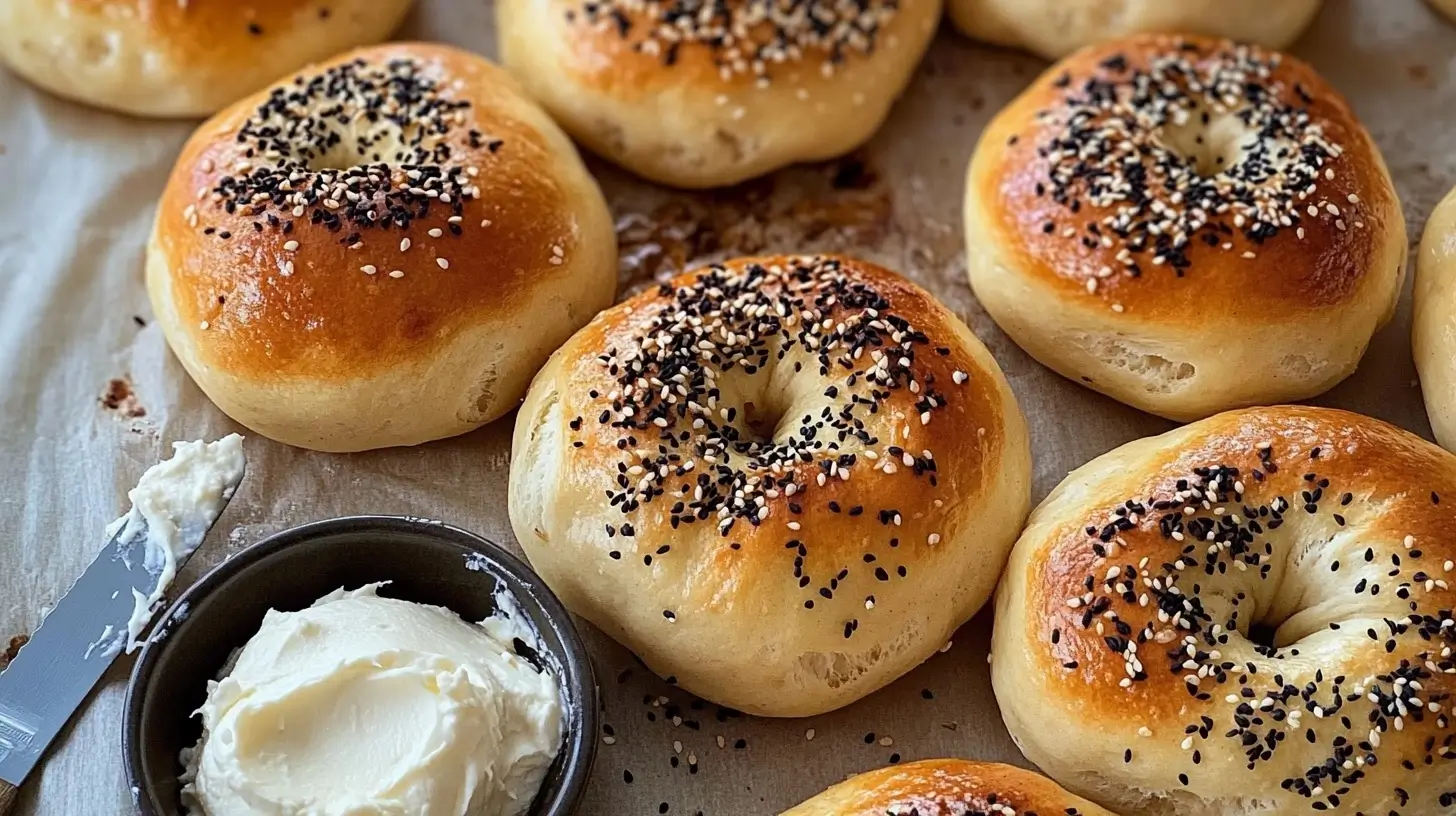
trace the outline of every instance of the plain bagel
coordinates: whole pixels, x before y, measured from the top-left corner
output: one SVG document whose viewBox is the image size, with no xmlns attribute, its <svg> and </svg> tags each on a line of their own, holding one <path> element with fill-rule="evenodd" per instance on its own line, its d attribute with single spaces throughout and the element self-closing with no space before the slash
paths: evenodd
<svg viewBox="0 0 1456 816">
<path fill-rule="evenodd" d="M 942 0 L 737 0 L 713 3 L 638 0 L 502 0 L 496 4 L 499 51 L 503 61 L 564 128 L 589 149 L 651 180 L 679 187 L 698 188 L 734 184 L 795 162 L 830 159 L 858 147 L 879 128 L 928 47 L 942 14 Z"/>
<path fill-rule="evenodd" d="M 891 766 L 853 776 L 785 812 L 780 816 L 1037 816 L 1116 816 L 1091 803 L 1071 794 L 1044 777 L 1026 770 L 1006 765 L 955 759 L 936 759 Z"/>
<path fill-rule="evenodd" d="M 73 0 L 20 0 L 0 3 L 0 58 L 22 77 L 51 92 L 95 106 L 143 116 L 166 117 L 203 117 L 311 62 L 331 57 L 345 50 L 383 40 L 398 27 L 411 5 L 411 0 L 113 0 L 84 2 Z"/>
<path fill-rule="evenodd" d="M 1023 48 L 1049 59 L 1058 59 L 1084 46 L 1141 33 L 1177 33 L 1221 37 L 1278 49 L 1289 47 L 1307 27 L 1322 5 L 1322 0 L 1085 0 L 948 0 L 948 11 L 954 25 L 969 36 L 998 45 Z"/>
<path fill-rule="evenodd" d="M 1305 813 L 1435 816 L 1456 806 L 1456 477 L 1456 456 L 1384 422 L 1330 408 L 1274 407 L 1230 412 L 1111 451 L 1071 473 L 1033 513 L 999 588 L 992 652 L 992 680 L 1006 725 L 1027 757 L 1064 786 L 1127 816 L 1240 816 Z"/>
<path fill-rule="evenodd" d="M 146 274 L 151 303 L 175 355 L 206 394 L 229 416 L 260 434 L 299 447 L 339 452 L 415 444 L 466 432 L 515 408 L 535 372 L 557 346 L 613 299 L 616 282 L 615 236 L 603 196 L 566 137 L 504 71 L 480 57 L 445 46 L 400 43 L 355 51 L 309 69 L 235 105 L 200 127 L 183 149 L 161 200 L 147 252 Z"/>
<path fill-rule="evenodd" d="M 1004 331 L 1035 358 L 1065 376 L 1138 408 L 1177 420 L 1192 420 L 1230 408 L 1301 400 L 1323 392 L 1354 371 L 1376 329 L 1392 318 L 1403 280 L 1407 253 L 1404 218 L 1382 156 L 1346 101 L 1306 64 L 1284 55 L 1220 40 L 1147 34 L 1084 49 L 1051 68 L 995 118 L 981 137 L 969 170 L 965 210 L 969 277 L 979 300 Z"/>
<path fill-rule="evenodd" d="M 752 714 L 806 717 L 845 705 L 891 682 L 935 653 L 987 600 L 1029 505 L 1030 455 L 1025 421 L 995 360 L 960 320 L 921 288 L 880 267 L 847 258 L 798 256 L 741 259 L 692 271 L 605 311 L 561 348 L 537 376 L 516 421 L 508 500 L 513 530 L 532 564 L 567 606 L 636 652 L 650 668 L 696 695 Z"/>
</svg>

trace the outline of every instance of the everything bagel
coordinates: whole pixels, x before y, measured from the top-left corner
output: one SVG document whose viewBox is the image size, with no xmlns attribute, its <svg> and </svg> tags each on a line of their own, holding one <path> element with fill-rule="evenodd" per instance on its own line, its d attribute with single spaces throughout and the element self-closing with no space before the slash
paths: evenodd
<svg viewBox="0 0 1456 816">
<path fill-rule="evenodd" d="M 781 816 L 1033 816 L 1037 814 L 1069 816 L 1114 816 L 1103 809 L 1069 793 L 1040 775 L 1012 766 L 953 759 L 937 759 L 895 765 L 859 774 L 784 812 Z"/>
<path fill-rule="evenodd" d="M 969 275 L 979 300 L 1002 329 L 1035 358 L 1063 375 L 1140 409 L 1178 420 L 1197 419 L 1229 408 L 1294 401 L 1319 394 L 1353 372 L 1375 330 L 1392 317 L 1404 275 L 1407 251 L 1403 214 L 1381 155 L 1346 101 L 1309 66 L 1285 55 L 1226 41 L 1180 36 L 1148 35 L 1092 46 L 1055 65 L 996 117 L 983 134 L 970 166 L 965 209 Z"/>
<path fill-rule="evenodd" d="M 204 392 L 230 417 L 272 439 L 307 448 L 341 452 L 414 444 L 466 432 L 513 409 L 551 351 L 612 300 L 616 282 L 615 239 L 605 200 L 567 138 L 504 71 L 478 56 L 442 45 L 398 44 L 362 49 L 312 67 L 234 105 L 200 127 L 184 147 L 161 200 L 147 252 L 146 276 L 153 307 L 174 353 Z"/>
<path fill-rule="evenodd" d="M 839 707 L 878 689 L 935 653 L 988 598 L 1029 503 L 1030 455 L 1025 422 L 994 359 L 963 323 L 920 288 L 882 268 L 843 257 L 747 258 L 690 272 L 604 312 L 563 346 L 537 376 L 517 419 L 510 475 L 510 516 L 515 533 L 533 566 L 569 607 L 635 651 L 653 669 L 699 697 L 768 716 L 806 716 Z"/>
<path fill-rule="evenodd" d="M 1384 422 L 1328 408 L 1275 407 L 1231 412 L 1119 448 L 1074 471 L 1034 512 L 1011 558 L 997 598 L 992 669 L 994 688 L 1007 726 L 1027 757 L 1068 788 L 1128 816 L 1236 816 L 1305 813 L 1431 816 L 1456 806 L 1456 590 L 1456 457 Z"/>
</svg>

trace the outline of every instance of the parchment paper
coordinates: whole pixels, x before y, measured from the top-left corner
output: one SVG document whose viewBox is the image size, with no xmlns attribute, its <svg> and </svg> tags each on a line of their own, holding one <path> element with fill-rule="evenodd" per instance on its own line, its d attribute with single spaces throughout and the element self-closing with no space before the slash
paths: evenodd
<svg viewBox="0 0 1456 816">
<path fill-rule="evenodd" d="M 0 649 L 12 634 L 27 633 L 100 548 L 102 526 L 125 509 L 125 490 L 176 441 L 241 431 L 209 403 L 172 358 L 150 316 L 140 269 L 145 235 L 174 155 L 195 123 L 151 123 L 91 110 L 42 94 L 0 70 L 0 489 Z M 922 283 L 960 314 L 995 353 L 1031 422 L 1038 500 L 1072 468 L 1124 442 L 1171 427 L 1055 376 L 1031 360 L 1000 333 L 977 305 L 965 280 L 960 221 L 963 170 L 986 119 L 1045 66 L 1036 58 L 971 44 L 946 28 L 889 123 L 865 150 L 847 160 L 797 169 L 727 192 L 692 195 L 659 191 L 594 161 L 622 229 L 624 290 L 697 259 L 758 251 L 844 250 L 885 264 Z M 654 678 L 619 647 L 585 625 L 614 737 L 602 745 L 585 811 L 589 814 L 773 814 L 851 774 L 899 760 L 952 756 L 1023 763 L 1001 724 L 987 676 L 988 613 L 962 629 L 951 648 L 881 693 L 835 714 L 794 722 L 725 717 Z M 272 532 L 306 521 L 354 513 L 410 514 L 448 520 L 515 548 L 505 511 L 510 417 L 470 435 L 415 448 L 346 456 L 301 452 L 249 434 L 250 473 L 239 496 L 177 583 L 181 588 L 228 555 Z M 1349 96 L 1383 150 L 1397 181 L 1415 243 L 1430 209 L 1456 178 L 1456 31 L 1417 0 L 1332 0 L 1296 50 Z M 132 660 L 122 657 L 27 786 L 20 812 L 78 816 L 132 812 L 120 751 L 123 695 Z M 1409 350 L 1409 291 L 1396 320 L 1378 335 L 1358 374 L 1316 402 L 1376 415 L 1429 437 Z M 401 37 L 444 41 L 493 54 L 491 10 L 484 0 L 422 0 Z"/>
</svg>

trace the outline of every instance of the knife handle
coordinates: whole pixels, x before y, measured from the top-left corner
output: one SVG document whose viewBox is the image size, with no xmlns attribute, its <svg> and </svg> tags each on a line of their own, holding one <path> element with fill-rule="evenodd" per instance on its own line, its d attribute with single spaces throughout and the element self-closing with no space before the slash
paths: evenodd
<svg viewBox="0 0 1456 816">
<path fill-rule="evenodd" d="M 16 813 L 19 797 L 19 792 L 17 787 L 0 779 L 0 816 L 12 816 Z"/>
</svg>

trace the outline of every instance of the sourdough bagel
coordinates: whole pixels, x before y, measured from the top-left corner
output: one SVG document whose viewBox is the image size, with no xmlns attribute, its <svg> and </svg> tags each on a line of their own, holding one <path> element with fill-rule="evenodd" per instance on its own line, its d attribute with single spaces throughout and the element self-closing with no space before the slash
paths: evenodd
<svg viewBox="0 0 1456 816">
<path fill-rule="evenodd" d="M 1194 419 L 1234 407 L 1299 400 L 1321 393 L 1353 372 L 1376 329 L 1393 316 L 1404 273 L 1407 251 L 1403 214 L 1381 155 L 1345 100 L 1302 61 L 1262 49 L 1202 38 L 1147 35 L 1086 48 L 1053 67 L 988 125 L 971 161 L 965 207 L 969 277 L 979 300 L 998 324 L 1032 356 L 1065 376 L 1138 408 L 1177 420 Z"/>
<path fill-rule="evenodd" d="M 948 0 L 948 10 L 954 25 L 969 36 L 998 45 L 1027 49 L 1048 59 L 1058 59 L 1087 45 L 1141 33 L 1176 33 L 1221 37 L 1278 49 L 1289 47 L 1307 27 L 1321 7 L 1321 0 L 1099 0 Z"/>
<path fill-rule="evenodd" d="M 1413 290 L 1413 354 L 1420 378 L 1426 410 L 1436 438 L 1448 450 L 1456 450 L 1456 190 L 1453 190 L 1433 211 L 1426 226 L 1418 252 L 1416 277 Z"/>
<path fill-rule="evenodd" d="M 853 150 L 878 130 L 927 48 L 941 17 L 942 0 L 685 0 L 501 0 L 496 4 L 498 43 L 502 60 L 565 129 L 589 149 L 651 180 L 678 187 L 699 188 L 734 184 L 795 162 L 828 159 Z"/>
<path fill-rule="evenodd" d="M 408 0 L 34 0 L 0 1 L 0 59 L 29 81 L 56 94 L 102 108 L 153 117 L 204 117 L 305 65 L 355 47 L 381 41 L 397 28 L 412 4 Z"/>
<path fill-rule="evenodd" d="M 1456 807 L 1456 590 L 1456 457 L 1406 432 L 1365 416 L 1322 408 L 1274 407 L 1230 412 L 1113 450 L 1071 473 L 1033 513 L 1000 586 L 992 650 L 992 678 L 1005 723 L 1028 758 L 1069 789 L 1129 816 L 1240 816 L 1305 813 L 1435 816 Z"/>
<path fill-rule="evenodd" d="M 605 311 L 558 350 L 534 381 L 516 422 L 508 499 L 512 526 L 531 563 L 566 605 L 636 652 L 650 668 L 694 694 L 756 715 L 807 716 L 848 704 L 893 680 L 935 653 L 987 600 L 1029 504 L 1030 456 L 1025 422 L 994 359 L 961 321 L 920 288 L 877 266 L 847 258 L 798 256 L 738 260 L 690 272 Z"/>
<path fill-rule="evenodd" d="M 174 353 L 204 392 L 229 416 L 264 436 L 302 447 L 338 452 L 417 443 L 466 432 L 517 407 L 531 377 L 554 349 L 612 299 L 616 282 L 615 234 L 603 197 L 566 137 L 502 70 L 479 57 L 443 45 L 403 44 L 362 49 L 320 64 L 230 108 L 200 127 L 182 151 L 160 203 L 147 252 L 146 275 L 153 308 Z"/>
<path fill-rule="evenodd" d="M 892 766 L 859 774 L 784 812 L 781 816 L 1032 816 L 1036 814 L 1068 816 L 1115 816 L 1097 806 L 1069 793 L 1040 775 L 1012 766 L 953 759 L 937 759 Z"/>
</svg>

